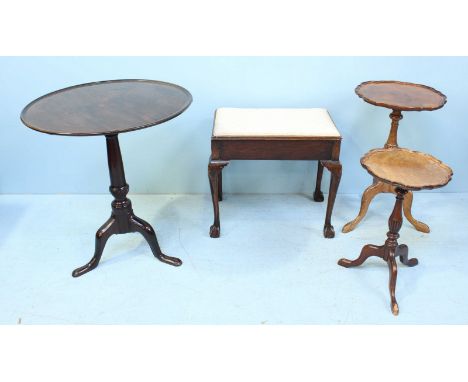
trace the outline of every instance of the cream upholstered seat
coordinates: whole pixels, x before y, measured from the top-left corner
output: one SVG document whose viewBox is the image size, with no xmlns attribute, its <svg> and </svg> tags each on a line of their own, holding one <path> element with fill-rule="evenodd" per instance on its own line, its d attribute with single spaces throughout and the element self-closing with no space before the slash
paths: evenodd
<svg viewBox="0 0 468 382">
<path fill-rule="evenodd" d="M 340 134 L 326 109 L 322 108 L 263 108 L 259 109 L 255 108 L 218 108 L 216 111 L 213 132 L 213 137 L 340 137 Z"/>
</svg>

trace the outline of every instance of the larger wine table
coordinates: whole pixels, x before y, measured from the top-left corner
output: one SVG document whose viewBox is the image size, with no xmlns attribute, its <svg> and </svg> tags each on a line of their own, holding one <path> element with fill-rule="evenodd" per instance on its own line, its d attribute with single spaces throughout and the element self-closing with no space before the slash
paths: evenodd
<svg viewBox="0 0 468 382">
<path fill-rule="evenodd" d="M 131 202 L 127 197 L 129 186 L 126 181 L 118 137 L 119 134 L 141 129 L 160 124 L 176 117 L 185 111 L 191 103 L 192 99 L 191 95 L 186 89 L 174 84 L 150 80 L 114 80 L 82 84 L 62 89 L 43 96 L 28 104 L 21 113 L 21 120 L 26 126 L 43 133 L 67 136 L 105 136 L 110 178 L 110 192 L 114 197 L 111 216 L 99 229 L 96 234 L 94 255 L 88 263 L 74 270 L 72 274 L 76 278 L 98 267 L 106 242 L 111 235 L 138 232 L 146 239 L 155 257 L 165 263 L 179 267 L 182 263 L 180 259 L 164 255 L 159 246 L 155 232 L 151 225 L 134 214 Z"/>
</svg>

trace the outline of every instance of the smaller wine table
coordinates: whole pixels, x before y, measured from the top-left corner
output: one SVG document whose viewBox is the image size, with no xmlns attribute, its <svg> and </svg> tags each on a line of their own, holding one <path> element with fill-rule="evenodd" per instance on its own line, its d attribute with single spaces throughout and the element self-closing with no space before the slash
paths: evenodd
<svg viewBox="0 0 468 382">
<path fill-rule="evenodd" d="M 388 149 L 377 149 L 369 151 L 361 160 L 361 165 L 377 180 L 393 188 L 396 195 L 396 200 L 394 208 L 388 222 L 389 229 L 386 240 L 384 245 L 380 246 L 369 244 L 363 247 L 359 257 L 355 260 L 340 259 L 338 264 L 346 268 L 362 265 L 370 256 L 378 256 L 387 262 L 390 273 L 389 287 L 391 299 L 391 310 L 394 315 L 398 315 L 399 309 L 395 295 L 397 275 L 397 264 L 395 258 L 399 257 L 402 263 L 411 267 L 419 264 L 416 258 L 408 259 L 408 247 L 403 244 L 398 244 L 399 232 L 402 225 L 402 207 L 406 195 L 412 190 L 430 189 L 442 187 L 451 180 L 453 173 L 449 167 L 431 155 L 402 148 L 392 148 Z"/>
<path fill-rule="evenodd" d="M 122 234 L 136 232 L 141 233 L 150 246 L 154 256 L 161 261 L 174 266 L 181 266 L 181 259 L 164 255 L 159 246 L 155 232 L 151 225 L 134 214 L 131 202 L 127 197 L 129 186 L 125 179 L 124 168 L 117 134 L 140 129 L 163 123 L 178 116 L 188 108 L 192 100 L 190 93 L 184 88 L 170 83 L 148 80 L 114 80 L 83 84 L 59 90 L 41 97 L 27 105 L 21 113 L 21 119 L 24 124 L 32 129 L 49 134 L 72 136 L 106 136 L 108 164 L 111 184 L 109 189 L 114 198 L 111 216 L 96 233 L 94 255 L 88 263 L 74 270 L 72 276 L 78 277 L 98 267 L 107 240 L 114 234 Z"/>
</svg>

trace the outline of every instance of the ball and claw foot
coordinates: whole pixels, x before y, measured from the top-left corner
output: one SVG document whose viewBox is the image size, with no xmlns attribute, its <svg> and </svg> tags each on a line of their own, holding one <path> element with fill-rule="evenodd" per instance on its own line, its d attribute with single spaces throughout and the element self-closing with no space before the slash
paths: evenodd
<svg viewBox="0 0 468 382">
<path fill-rule="evenodd" d="M 313 195 L 313 198 L 315 202 L 322 202 L 324 201 L 324 197 L 323 192 L 319 190 L 320 191 L 315 191 Z"/>
<path fill-rule="evenodd" d="M 395 303 L 391 303 L 391 310 L 393 315 L 398 316 L 399 312 L 399 308 L 397 302 L 393 302 Z"/>
<path fill-rule="evenodd" d="M 332 225 L 325 225 L 323 231 L 324 237 L 327 238 L 333 238 L 335 237 L 335 233 L 334 228 Z"/>
<path fill-rule="evenodd" d="M 213 225 L 210 228 L 210 237 L 213 238 L 219 238 L 220 236 L 220 227 Z"/>
</svg>

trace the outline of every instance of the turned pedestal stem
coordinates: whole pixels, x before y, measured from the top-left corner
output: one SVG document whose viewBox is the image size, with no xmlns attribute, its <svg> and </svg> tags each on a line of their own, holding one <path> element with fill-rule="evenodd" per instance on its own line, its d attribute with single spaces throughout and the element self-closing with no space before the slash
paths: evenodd
<svg viewBox="0 0 468 382">
<path fill-rule="evenodd" d="M 399 125 L 399 121 L 403 118 L 401 111 L 397 110 L 393 110 L 389 115 L 392 121 L 391 123 L 391 127 L 387 141 L 384 147 L 387 148 L 391 148 L 398 147 L 397 138 L 398 129 Z"/>
<path fill-rule="evenodd" d="M 106 137 L 108 163 L 110 178 L 110 185 L 109 190 L 115 200 L 111 203 L 112 209 L 112 214 L 115 216 L 118 227 L 118 233 L 126 233 L 131 232 L 131 221 L 130 217 L 133 213 L 131 201 L 127 197 L 129 190 L 129 186 L 126 182 L 122 158 L 118 139 L 118 135 L 110 135 Z"/>
<path fill-rule="evenodd" d="M 396 199 L 394 207 L 392 213 L 389 218 L 388 223 L 389 230 L 387 233 L 387 239 L 384 245 L 390 249 L 394 249 L 398 244 L 397 240 L 399 237 L 399 232 L 401 228 L 403 220 L 402 217 L 402 208 L 404 197 L 407 192 L 408 191 L 400 188 L 396 188 Z M 385 257 L 384 260 L 388 260 Z"/>
</svg>

